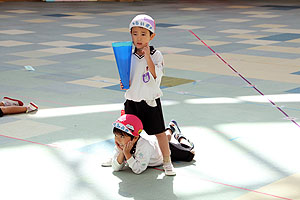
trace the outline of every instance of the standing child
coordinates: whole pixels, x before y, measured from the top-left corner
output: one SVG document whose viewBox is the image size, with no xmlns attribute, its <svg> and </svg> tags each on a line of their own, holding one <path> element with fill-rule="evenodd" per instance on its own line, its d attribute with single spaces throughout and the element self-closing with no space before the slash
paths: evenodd
<svg viewBox="0 0 300 200">
<path fill-rule="evenodd" d="M 24 105 L 22 101 L 15 99 L 7 97 L 4 97 L 2 101 L 0 103 L 0 117 L 3 117 L 3 115 L 14 114 L 16 114 L 30 112 L 38 110 L 38 106 L 32 102 L 27 106 L 22 106 Z"/>
<path fill-rule="evenodd" d="M 170 151 L 167 137 L 165 131 L 165 127 L 163 115 L 160 98 L 162 96 L 162 92 L 160 89 L 160 85 L 163 74 L 163 57 L 160 51 L 156 50 L 153 46 L 149 46 L 150 41 L 155 37 L 155 22 L 149 15 L 137 15 L 131 22 L 129 26 L 130 31 L 135 50 L 131 58 L 130 87 L 125 94 L 126 102 L 124 103 L 125 107 L 125 113 L 136 115 L 142 122 L 145 130 L 148 135 L 156 135 L 163 158 L 163 166 L 166 175 L 176 175 L 170 157 Z M 123 88 L 122 83 L 120 88 Z"/>
<path fill-rule="evenodd" d="M 161 152 L 158 146 L 157 140 L 150 140 L 144 137 L 140 136 L 140 133 L 143 129 L 143 125 L 140 119 L 134 115 L 126 114 L 121 116 L 118 120 L 113 123 L 113 132 L 115 136 L 115 153 L 112 159 L 112 166 L 114 171 L 119 171 L 123 169 L 125 165 L 128 165 L 134 173 L 139 174 L 146 170 L 147 166 L 158 166 L 163 164 L 163 157 Z M 193 144 L 182 135 L 176 121 L 172 120 L 166 132 L 169 142 L 171 139 L 172 135 L 177 139 L 178 143 L 170 142 L 171 152 L 172 152 L 171 156 L 173 161 L 192 161 L 194 157 Z"/>
</svg>

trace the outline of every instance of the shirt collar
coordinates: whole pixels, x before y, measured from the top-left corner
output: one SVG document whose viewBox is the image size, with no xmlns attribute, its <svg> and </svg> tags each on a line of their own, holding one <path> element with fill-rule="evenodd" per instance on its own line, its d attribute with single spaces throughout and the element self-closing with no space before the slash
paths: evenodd
<svg viewBox="0 0 300 200">
<path fill-rule="evenodd" d="M 133 54 L 139 58 L 140 59 L 144 57 L 144 55 L 142 55 L 142 56 L 137 54 L 137 49 L 135 46 L 135 49 L 133 53 Z M 150 55 L 153 55 L 156 51 L 157 50 L 153 47 L 155 46 L 150 46 Z"/>
</svg>

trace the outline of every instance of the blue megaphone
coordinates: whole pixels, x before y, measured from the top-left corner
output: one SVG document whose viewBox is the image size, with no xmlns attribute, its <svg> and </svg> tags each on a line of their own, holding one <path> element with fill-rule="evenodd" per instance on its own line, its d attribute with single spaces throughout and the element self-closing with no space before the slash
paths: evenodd
<svg viewBox="0 0 300 200">
<path fill-rule="evenodd" d="M 132 42 L 130 41 L 126 42 L 116 42 L 112 43 L 112 45 L 116 61 L 119 73 L 120 78 L 122 83 L 124 87 L 122 88 L 127 89 L 129 89 L 130 73 L 131 64 L 132 46 Z"/>
</svg>

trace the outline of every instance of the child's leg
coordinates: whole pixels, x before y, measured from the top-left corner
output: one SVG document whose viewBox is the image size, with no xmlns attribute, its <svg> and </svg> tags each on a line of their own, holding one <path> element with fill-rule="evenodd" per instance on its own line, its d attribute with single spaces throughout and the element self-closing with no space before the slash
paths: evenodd
<svg viewBox="0 0 300 200">
<path fill-rule="evenodd" d="M 165 172 L 166 175 L 172 176 L 176 175 L 176 173 L 173 168 L 172 161 L 171 163 L 170 151 L 169 142 L 168 138 L 166 134 L 166 132 L 163 132 L 159 134 L 154 135 L 157 137 L 157 138 L 159 146 L 163 156 L 163 165 Z"/>
<path fill-rule="evenodd" d="M 181 131 L 176 121 L 172 119 L 166 131 L 167 136 L 171 138 L 172 135 L 174 135 L 174 138 L 178 140 L 178 143 L 169 142 L 170 149 L 171 153 L 171 157 L 172 161 L 192 161 L 194 157 L 195 153 L 193 149 L 194 149 L 194 147 L 192 143 L 187 139 L 185 137 L 181 132 Z"/>
<path fill-rule="evenodd" d="M 181 138 L 178 140 L 180 144 L 184 145 L 182 146 L 193 147 L 193 145 L 187 140 L 188 139 L 181 137 L 183 138 Z"/>
<path fill-rule="evenodd" d="M 3 115 L 14 114 L 18 114 L 22 113 L 31 112 L 38 110 L 38 106 L 32 102 L 27 106 L 2 106 L 1 109 L 3 113 Z"/>
<path fill-rule="evenodd" d="M 179 143 L 175 143 L 171 142 L 169 144 L 171 152 L 171 157 L 172 161 L 184 161 L 188 162 L 192 161 L 195 155 L 195 153 L 191 147 L 186 147 L 183 145 Z"/>
<path fill-rule="evenodd" d="M 172 133 L 171 129 L 167 129 L 165 132 L 168 140 L 170 142 L 171 141 Z"/>
<path fill-rule="evenodd" d="M 2 106 L 0 106 L 0 117 L 3 117 L 4 114 L 2 110 Z"/>
<path fill-rule="evenodd" d="M 23 106 L 11 106 L 7 107 L 1 107 L 1 109 L 4 115 L 10 114 L 14 114 L 25 113 L 27 111 L 27 107 Z"/>
<path fill-rule="evenodd" d="M 168 143 L 169 141 L 167 136 L 165 132 L 162 133 L 154 135 L 158 138 L 157 139 L 159 144 L 159 146 L 162 152 L 164 158 L 165 157 L 169 157 L 170 155 L 169 143 Z"/>
<path fill-rule="evenodd" d="M 171 122 L 169 124 L 169 130 L 171 130 L 171 133 L 174 134 L 174 138 L 182 145 L 187 148 L 191 148 L 192 149 L 194 148 L 194 144 L 189 140 L 182 134 L 180 129 L 176 121 L 175 120 L 171 120 Z"/>
</svg>

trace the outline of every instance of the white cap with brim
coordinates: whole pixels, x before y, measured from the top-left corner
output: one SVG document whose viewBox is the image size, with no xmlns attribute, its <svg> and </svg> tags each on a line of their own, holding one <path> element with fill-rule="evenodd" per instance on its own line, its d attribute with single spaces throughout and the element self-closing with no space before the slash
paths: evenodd
<svg viewBox="0 0 300 200">
<path fill-rule="evenodd" d="M 138 15 L 135 17 L 134 17 L 129 26 L 129 30 L 131 30 L 132 27 L 141 27 L 147 29 L 153 33 L 155 33 L 155 22 L 153 18 L 147 15 L 141 14 L 143 15 Z"/>
</svg>

